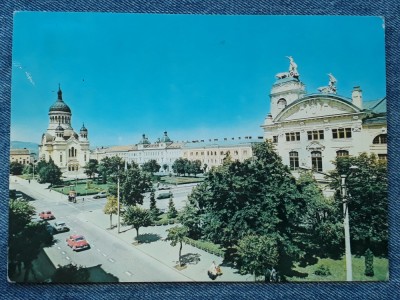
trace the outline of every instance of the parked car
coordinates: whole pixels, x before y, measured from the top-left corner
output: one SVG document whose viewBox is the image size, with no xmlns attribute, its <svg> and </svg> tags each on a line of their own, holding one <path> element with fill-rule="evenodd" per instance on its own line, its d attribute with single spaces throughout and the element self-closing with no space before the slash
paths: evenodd
<svg viewBox="0 0 400 300">
<path fill-rule="evenodd" d="M 55 219 L 55 217 L 52 213 L 51 211 L 43 211 L 39 213 L 39 217 L 44 220 L 50 220 Z"/>
<path fill-rule="evenodd" d="M 87 249 L 90 247 L 88 243 L 83 235 L 71 235 L 70 237 L 66 239 L 67 245 L 72 248 L 73 251 L 84 250 L 82 249 Z"/>
<path fill-rule="evenodd" d="M 160 185 L 158 188 L 158 190 L 167 190 L 171 189 L 171 187 L 166 185 Z"/>
<path fill-rule="evenodd" d="M 62 232 L 69 231 L 69 227 L 64 223 L 66 222 L 55 222 L 54 224 L 54 228 L 56 232 Z"/>
<path fill-rule="evenodd" d="M 107 192 L 105 191 L 103 191 L 93 196 L 94 199 L 105 198 L 107 197 Z"/>
</svg>

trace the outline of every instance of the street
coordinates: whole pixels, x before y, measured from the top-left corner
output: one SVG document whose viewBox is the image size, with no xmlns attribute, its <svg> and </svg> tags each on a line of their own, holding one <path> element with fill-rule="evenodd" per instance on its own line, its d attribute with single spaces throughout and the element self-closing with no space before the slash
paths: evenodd
<svg viewBox="0 0 400 300">
<path fill-rule="evenodd" d="M 128 226 L 121 226 L 121 231 L 119 235 L 116 228 L 110 229 L 110 220 L 109 215 L 105 215 L 102 210 L 106 202 L 106 198 L 94 199 L 90 196 L 78 197 L 77 203 L 68 202 L 67 196 L 47 189 L 47 185 L 39 184 L 35 181 L 30 182 L 16 177 L 10 177 L 10 189 L 17 189 L 37 200 L 29 201 L 36 209 L 37 213 L 46 210 L 51 210 L 57 219 L 48 222 L 53 225 L 55 221 L 64 221 L 71 230 L 68 232 L 58 233 L 53 236 L 56 242 L 52 247 L 44 249 L 54 266 L 72 263 L 87 267 L 101 266 L 104 271 L 113 275 L 121 282 L 157 282 L 180 281 L 211 281 L 207 275 L 207 270 L 212 261 L 222 264 L 222 258 L 216 256 L 188 245 L 184 245 L 182 254 L 189 258 L 187 268 L 180 270 L 176 269 L 178 258 L 178 246 L 173 247 L 164 240 L 167 235 L 166 230 L 175 225 L 146 227 L 140 229 L 139 234 L 148 240 L 139 244 L 135 240 L 136 230 Z M 91 248 L 75 253 L 66 243 L 66 238 L 72 234 L 84 234 Z M 224 268 L 224 275 L 218 280 L 227 281 L 242 281 L 251 280 L 251 276 L 242 276 L 228 266 Z M 192 187 L 173 189 L 175 206 L 179 209 L 183 206 Z M 157 206 L 161 209 L 168 207 L 168 199 L 157 200 Z M 147 194 L 143 206 L 147 207 L 149 198 Z M 117 216 L 113 214 L 113 226 L 117 221 Z"/>
</svg>

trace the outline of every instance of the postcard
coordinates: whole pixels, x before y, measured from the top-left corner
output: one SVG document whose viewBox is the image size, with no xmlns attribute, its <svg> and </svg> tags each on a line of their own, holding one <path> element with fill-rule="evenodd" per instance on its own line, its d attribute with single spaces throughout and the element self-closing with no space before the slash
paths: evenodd
<svg viewBox="0 0 400 300">
<path fill-rule="evenodd" d="M 321 16 L 181 15 L 112 13 L 18 12 L 14 14 L 12 70 L 8 280 L 15 283 L 158 282 L 257 282 L 269 284 L 283 282 L 384 281 L 389 279 L 388 243 L 387 114 L 386 106 L 384 20 L 379 17 Z"/>
</svg>

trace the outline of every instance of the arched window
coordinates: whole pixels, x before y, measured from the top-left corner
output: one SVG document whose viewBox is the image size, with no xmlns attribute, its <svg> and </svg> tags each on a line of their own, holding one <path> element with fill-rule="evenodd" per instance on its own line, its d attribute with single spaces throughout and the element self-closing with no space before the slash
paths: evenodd
<svg viewBox="0 0 400 300">
<path fill-rule="evenodd" d="M 373 144 L 387 144 L 387 134 L 381 134 L 377 136 L 373 139 Z"/>
<path fill-rule="evenodd" d="M 287 106 L 287 102 L 284 98 L 280 98 L 277 103 L 277 105 L 278 109 L 282 109 L 286 107 Z"/>
<path fill-rule="evenodd" d="M 321 172 L 323 171 L 322 164 L 322 153 L 319 151 L 313 151 L 312 153 L 311 151 L 312 169 L 316 171 Z"/>
<path fill-rule="evenodd" d="M 338 150 L 336 153 L 338 158 L 339 157 L 349 156 L 349 152 L 346 150 Z"/>
<path fill-rule="evenodd" d="M 292 152 L 289 152 L 290 170 L 297 170 L 299 167 L 299 161 L 298 152 L 294 151 L 290 151 Z"/>
</svg>

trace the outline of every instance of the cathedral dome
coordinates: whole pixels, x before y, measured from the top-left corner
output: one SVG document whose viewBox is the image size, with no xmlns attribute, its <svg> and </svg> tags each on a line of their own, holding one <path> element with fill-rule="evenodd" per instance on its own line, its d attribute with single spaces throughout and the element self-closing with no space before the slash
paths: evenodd
<svg viewBox="0 0 400 300">
<path fill-rule="evenodd" d="M 82 132 L 83 131 L 87 132 L 88 131 L 84 125 L 85 124 L 83 124 L 80 130 Z"/>
<path fill-rule="evenodd" d="M 62 98 L 62 92 L 60 88 L 59 87 L 58 94 L 58 98 L 56 102 L 52 105 L 50 106 L 49 111 L 50 112 L 60 111 L 64 112 L 71 113 L 71 110 L 67 104 L 65 104 Z"/>
</svg>

